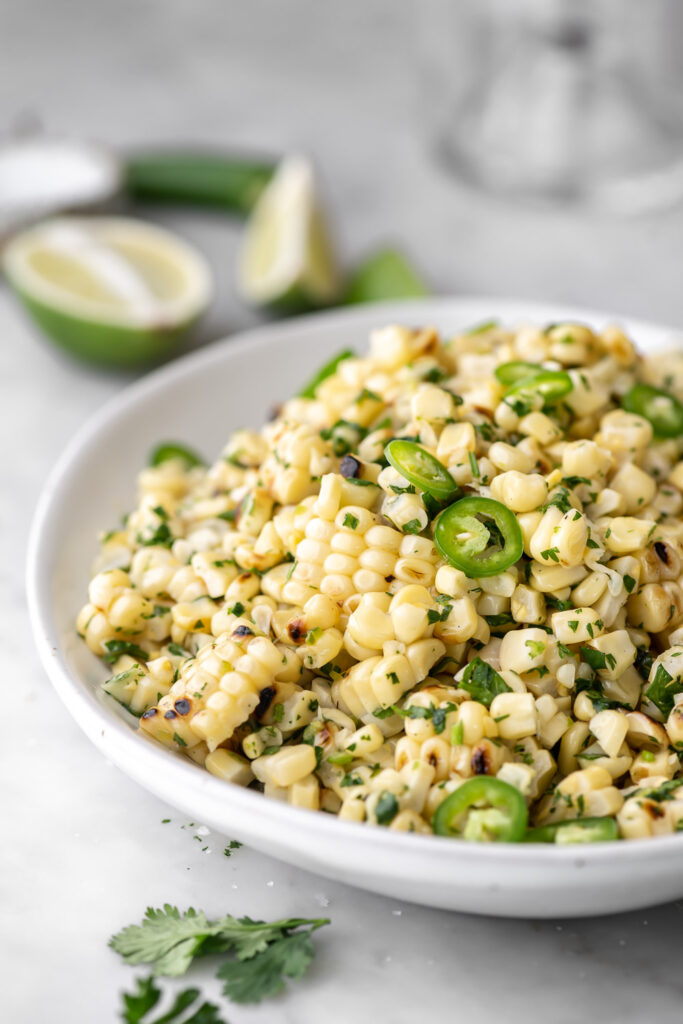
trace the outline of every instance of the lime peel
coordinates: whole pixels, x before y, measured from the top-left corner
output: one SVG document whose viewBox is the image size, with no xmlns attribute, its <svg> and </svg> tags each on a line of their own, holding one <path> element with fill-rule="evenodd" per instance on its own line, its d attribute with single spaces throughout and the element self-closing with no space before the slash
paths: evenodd
<svg viewBox="0 0 683 1024">
<path fill-rule="evenodd" d="M 75 355 L 100 363 L 119 365 L 138 365 L 163 356 L 174 341 L 184 336 L 208 306 L 212 290 L 210 269 L 201 255 L 169 232 L 133 219 L 101 217 L 86 218 L 67 217 L 50 220 L 16 236 L 6 248 L 3 262 L 8 281 L 31 315 L 48 335 Z"/>
</svg>

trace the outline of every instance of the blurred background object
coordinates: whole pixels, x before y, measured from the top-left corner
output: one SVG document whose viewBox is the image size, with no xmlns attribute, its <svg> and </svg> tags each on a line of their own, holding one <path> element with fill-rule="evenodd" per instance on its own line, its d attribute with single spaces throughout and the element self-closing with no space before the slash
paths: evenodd
<svg viewBox="0 0 683 1024">
<path fill-rule="evenodd" d="M 453 172 L 469 182 L 502 194 L 536 200 L 583 201 L 620 213 L 632 213 L 670 203 L 683 197 L 683 73 L 677 43 L 683 23 L 683 7 L 675 0 L 461 0 L 458 4 L 442 5 L 436 16 L 424 22 L 428 72 L 425 102 L 430 108 L 437 149 Z"/>
<path fill-rule="evenodd" d="M 683 317 L 679 275 L 681 229 L 678 111 L 682 110 L 678 45 L 683 9 L 676 0 L 597 0 L 589 5 L 582 0 L 420 0 L 373 0 L 346 6 L 291 0 L 282 9 L 265 0 L 243 5 L 231 0 L 150 0 L 91 6 L 83 0 L 63 0 L 58 9 L 40 0 L 4 8 L 0 41 L 0 141 L 39 129 L 42 138 L 82 140 L 113 156 L 129 188 L 116 211 L 156 221 L 186 239 L 209 258 L 216 284 L 215 297 L 191 344 L 205 343 L 259 319 L 241 293 L 237 269 L 243 233 L 242 219 L 279 159 L 294 152 L 304 153 L 315 166 L 336 252 L 348 284 L 364 254 L 393 249 L 417 273 L 418 287 L 439 293 L 486 293 L 562 301 L 676 322 Z M 223 193 L 223 159 L 238 154 L 251 160 L 250 175 L 229 178 L 231 192 Z M 187 204 L 204 190 L 205 207 Z M 640 216 L 613 217 L 614 208 Z M 355 296 L 371 294 L 354 284 Z M 46 173 L 40 187 L 55 183 Z M 552 203 L 520 202 L 541 197 Z"/>
</svg>

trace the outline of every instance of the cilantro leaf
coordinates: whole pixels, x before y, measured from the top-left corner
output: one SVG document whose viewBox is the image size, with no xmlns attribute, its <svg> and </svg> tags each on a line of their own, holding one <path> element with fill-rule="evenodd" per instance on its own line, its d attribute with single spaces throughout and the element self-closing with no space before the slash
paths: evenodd
<svg viewBox="0 0 683 1024">
<path fill-rule="evenodd" d="M 300 979 L 314 958 L 314 950 L 310 931 L 298 931 L 290 934 L 283 934 L 263 949 L 245 958 L 227 961 L 218 969 L 217 976 L 223 983 L 223 993 L 235 1003 L 254 1003 L 277 994 L 285 988 L 285 978 Z"/>
<path fill-rule="evenodd" d="M 375 813 L 378 824 L 383 825 L 389 825 L 398 812 L 399 808 L 397 797 L 391 792 L 384 789 L 380 795 L 375 808 Z"/>
<path fill-rule="evenodd" d="M 109 664 L 115 663 L 121 655 L 129 655 L 137 660 L 146 661 L 149 659 L 149 653 L 133 642 L 122 640 L 111 640 L 104 643 L 108 653 L 103 656 L 103 660 Z"/>
<path fill-rule="evenodd" d="M 207 938 L 221 930 L 209 924 L 203 913 L 190 908 L 181 916 L 177 908 L 165 903 L 163 909 L 148 908 L 141 925 L 129 925 L 111 939 L 109 945 L 131 965 L 144 963 L 152 965 L 153 975 L 179 976 L 185 972 Z"/>
<path fill-rule="evenodd" d="M 653 681 L 645 691 L 645 696 L 657 706 L 666 719 L 674 707 L 674 697 L 683 691 L 683 679 L 680 675 L 672 676 L 662 664 L 658 664 Z"/>
<path fill-rule="evenodd" d="M 153 975 L 177 976 L 185 972 L 195 956 L 215 953 L 232 954 L 217 973 L 224 982 L 224 993 L 237 1002 L 257 1002 L 280 991 L 284 986 L 286 978 L 300 978 L 313 958 L 312 931 L 329 923 L 328 919 L 288 919 L 272 922 L 255 921 L 247 917 L 238 919 L 228 915 L 215 921 L 208 921 L 203 913 L 192 908 L 181 914 L 176 907 L 167 904 L 161 909 L 149 908 L 141 924 L 129 926 L 110 939 L 110 946 L 130 964 L 146 963 L 151 966 Z M 137 1024 L 158 999 L 158 992 L 151 981 L 140 984 L 138 994 L 132 997 L 131 1024 Z M 182 1024 L 222 1024 L 211 1004 L 205 1003 Z M 181 993 L 170 1013 L 153 1024 L 167 1024 L 200 995 L 196 990 L 188 990 L 194 997 Z"/>
<path fill-rule="evenodd" d="M 176 1020 L 180 1024 L 180 1016 L 196 1002 L 201 992 L 195 988 L 188 988 L 178 993 L 170 1009 L 152 1022 L 146 1016 L 158 1003 L 161 993 L 151 978 L 137 979 L 138 992 L 133 994 L 122 993 L 123 1002 L 122 1019 L 126 1024 L 170 1024 Z M 218 1007 L 208 1002 L 204 1002 L 189 1016 L 183 1016 L 182 1024 L 225 1024 L 219 1013 Z"/>
<path fill-rule="evenodd" d="M 458 685 L 462 689 L 469 693 L 474 700 L 489 707 L 494 697 L 500 693 L 511 692 L 511 689 L 494 669 L 480 658 L 476 657 L 469 663 L 461 680 Z"/>
<path fill-rule="evenodd" d="M 121 993 L 124 1005 L 122 1017 L 126 1024 L 138 1024 L 143 1018 L 158 1002 L 161 996 L 161 990 L 156 986 L 152 977 L 136 979 L 137 993 Z"/>
</svg>

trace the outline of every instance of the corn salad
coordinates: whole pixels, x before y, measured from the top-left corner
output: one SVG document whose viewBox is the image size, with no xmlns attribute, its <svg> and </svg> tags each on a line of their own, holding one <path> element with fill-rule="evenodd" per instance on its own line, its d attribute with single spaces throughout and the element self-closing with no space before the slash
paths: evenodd
<svg viewBox="0 0 683 1024">
<path fill-rule="evenodd" d="M 184 449 L 168 444 L 139 475 L 139 502 L 120 529 L 106 533 L 77 628 L 85 642 L 114 672 L 103 689 L 136 716 L 143 734 L 191 759 L 220 780 L 257 789 L 278 801 L 396 830 L 464 836 L 469 839 L 569 842 L 662 835 L 683 828 L 683 460 L 683 353 L 643 358 L 622 330 L 567 323 L 509 329 L 490 323 L 444 340 L 434 330 L 391 326 L 372 332 L 368 356 L 343 353 L 261 430 L 238 429 L 209 468 Z"/>
</svg>

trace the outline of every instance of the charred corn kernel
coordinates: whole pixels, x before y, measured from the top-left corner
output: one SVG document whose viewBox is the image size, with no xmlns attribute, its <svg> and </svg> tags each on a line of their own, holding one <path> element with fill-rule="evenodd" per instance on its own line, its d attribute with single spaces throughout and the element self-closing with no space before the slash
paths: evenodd
<svg viewBox="0 0 683 1024">
<path fill-rule="evenodd" d="M 225 781 L 239 785 L 246 786 L 253 780 L 254 776 L 250 766 L 246 760 L 235 753 L 221 748 L 209 753 L 204 762 L 205 768 L 213 775 Z"/>
<path fill-rule="evenodd" d="M 605 529 L 605 545 L 609 550 L 618 554 L 626 554 L 643 549 L 657 526 L 653 521 L 626 516 L 622 517 L 612 517 Z"/>
<path fill-rule="evenodd" d="M 288 789 L 288 802 L 293 806 L 303 808 L 310 810 L 320 810 L 320 784 L 314 774 L 310 774 L 305 777 L 293 783 Z"/>
<path fill-rule="evenodd" d="M 578 608 L 554 613 L 551 617 L 551 625 L 556 638 L 565 645 L 569 644 L 584 643 L 601 635 L 604 630 L 604 624 L 595 610 L 591 608 Z"/>
<path fill-rule="evenodd" d="M 438 568 L 435 579 L 435 587 L 439 593 L 453 597 L 461 597 L 468 593 L 470 586 L 468 578 L 462 571 L 447 565 L 443 565 Z"/>
<path fill-rule="evenodd" d="M 657 750 L 667 746 L 669 741 L 667 736 L 668 726 L 666 731 L 660 724 L 651 720 L 648 716 L 641 712 L 627 712 L 626 717 L 628 723 L 627 742 L 630 748 L 638 749 Z"/>
<path fill-rule="evenodd" d="M 575 476 L 584 477 L 594 480 L 600 480 L 605 478 L 612 464 L 612 457 L 609 451 L 603 448 L 594 441 L 586 440 L 580 440 L 569 443 L 565 448 L 562 457 L 562 468 L 564 476 L 568 477 Z"/>
<path fill-rule="evenodd" d="M 519 423 L 519 429 L 522 433 L 532 437 L 542 445 L 547 445 L 551 444 L 562 436 L 561 431 L 551 418 L 541 412 L 535 411 L 528 414 L 521 419 Z"/>
<path fill-rule="evenodd" d="M 558 764 L 563 775 L 568 776 L 579 768 L 577 756 L 583 749 L 589 736 L 589 727 L 587 722 L 577 721 L 570 724 L 561 739 Z"/>
<path fill-rule="evenodd" d="M 473 601 L 468 597 L 461 597 L 453 600 L 449 613 L 445 620 L 437 622 L 434 626 L 434 636 L 446 644 L 460 644 L 472 638 L 476 633 L 478 626 L 478 615 Z"/>
<path fill-rule="evenodd" d="M 628 599 L 627 605 L 629 622 L 639 628 L 644 629 L 650 633 L 659 633 L 671 622 L 675 608 L 672 604 L 670 595 L 662 584 L 645 584 Z"/>
<path fill-rule="evenodd" d="M 628 721 L 626 716 L 623 712 L 611 710 L 604 710 L 595 715 L 589 722 L 589 729 L 595 737 L 603 751 L 610 757 L 616 757 L 620 750 L 628 732 Z"/>
<path fill-rule="evenodd" d="M 537 727 L 537 714 L 533 694 L 503 693 L 493 697 L 490 709 L 491 716 L 497 724 L 500 736 L 505 740 L 516 740 L 526 736 L 534 735 Z"/>
<path fill-rule="evenodd" d="M 666 723 L 666 732 L 671 746 L 680 751 L 683 750 L 683 705 L 676 705 L 669 714 Z M 650 724 L 655 725 L 655 723 Z"/>
<path fill-rule="evenodd" d="M 534 510 L 546 500 L 548 490 L 545 478 L 537 474 L 521 472 L 517 470 L 509 470 L 501 473 L 491 481 L 491 494 L 493 498 L 499 501 L 515 512 L 526 512 Z"/>
<path fill-rule="evenodd" d="M 623 499 L 623 511 L 628 515 L 633 515 L 649 504 L 654 497 L 657 489 L 656 481 L 647 473 L 633 463 L 628 462 L 623 465 L 615 475 L 611 478 L 610 487 L 620 493 Z"/>
<path fill-rule="evenodd" d="M 530 474 L 534 467 L 534 461 L 530 455 L 507 443 L 496 441 L 489 448 L 488 456 L 493 464 L 502 474 L 513 471 L 523 474 Z"/>
<path fill-rule="evenodd" d="M 276 753 L 259 758 L 252 762 L 251 767 L 254 774 L 259 781 L 281 787 L 288 787 L 301 780 L 314 771 L 316 766 L 316 759 L 315 752 L 312 746 L 307 743 L 284 747 Z"/>
<path fill-rule="evenodd" d="M 617 409 L 604 415 L 600 422 L 600 438 L 605 447 L 616 453 L 634 453 L 644 449 L 652 442 L 653 432 L 651 424 L 644 418 L 621 409 Z"/>
<path fill-rule="evenodd" d="M 630 768 L 631 779 L 637 784 L 652 778 L 664 778 L 670 781 L 680 769 L 680 762 L 677 754 L 665 749 L 654 752 L 643 751 L 639 753 L 633 761 Z"/>
<path fill-rule="evenodd" d="M 532 767 L 528 765 L 511 761 L 506 761 L 500 768 L 497 773 L 497 777 L 508 784 L 513 786 L 521 792 L 526 797 L 530 797 L 534 780 L 534 771 Z"/>
<path fill-rule="evenodd" d="M 457 715 L 457 726 L 462 735 L 461 742 L 471 748 L 488 734 L 488 725 L 491 716 L 485 706 L 475 701 L 467 701 L 460 706 Z"/>
<path fill-rule="evenodd" d="M 545 600 L 542 593 L 527 586 L 519 584 L 515 589 L 511 598 L 511 613 L 514 620 L 519 623 L 532 625 L 545 622 L 546 610 Z"/>
<path fill-rule="evenodd" d="M 543 664 L 546 656 L 548 636 L 543 629 L 525 628 L 506 633 L 501 642 L 499 654 L 500 666 L 503 670 L 516 672 L 522 674 L 538 667 Z"/>
<path fill-rule="evenodd" d="M 91 580 L 88 589 L 89 602 L 96 608 L 106 611 L 116 596 L 130 588 L 131 580 L 128 574 L 119 568 L 99 573 Z"/>
</svg>

